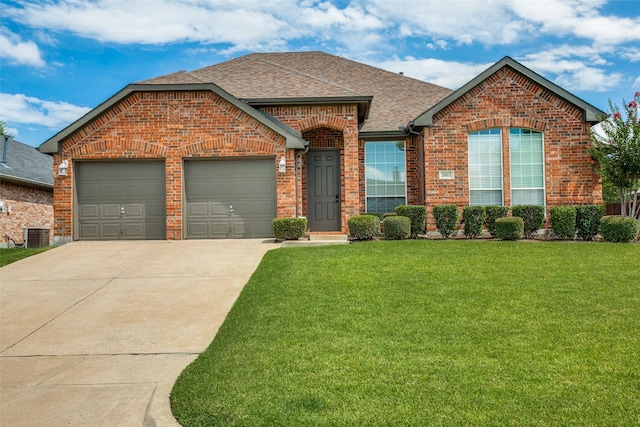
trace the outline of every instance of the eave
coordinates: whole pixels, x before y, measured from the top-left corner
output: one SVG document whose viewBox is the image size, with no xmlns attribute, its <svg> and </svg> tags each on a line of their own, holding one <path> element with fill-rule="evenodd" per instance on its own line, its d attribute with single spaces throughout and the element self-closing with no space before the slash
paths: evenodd
<svg viewBox="0 0 640 427">
<path fill-rule="evenodd" d="M 76 121 L 62 130 L 39 146 L 39 151 L 44 153 L 51 154 L 60 152 L 60 143 L 89 123 L 102 115 L 110 108 L 131 94 L 137 92 L 196 91 L 209 91 L 213 92 L 228 102 L 285 138 L 287 149 L 305 149 L 304 141 L 300 133 L 294 131 L 267 118 L 260 112 L 245 102 L 239 100 L 213 83 L 191 83 L 189 84 L 130 84 L 93 109 Z"/>
<path fill-rule="evenodd" d="M 433 117 L 439 112 L 457 100 L 476 86 L 504 67 L 509 67 L 565 101 L 571 104 L 583 112 L 583 121 L 589 123 L 596 123 L 600 121 L 605 113 L 597 108 L 572 94 L 559 86 L 538 74 L 511 58 L 506 56 L 470 81 L 423 113 L 414 120 L 415 126 L 422 127 L 428 127 L 433 125 Z"/>
</svg>

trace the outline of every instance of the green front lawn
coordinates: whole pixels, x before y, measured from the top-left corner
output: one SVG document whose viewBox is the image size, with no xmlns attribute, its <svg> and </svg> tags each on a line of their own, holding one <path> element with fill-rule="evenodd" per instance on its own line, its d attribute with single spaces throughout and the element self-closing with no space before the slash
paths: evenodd
<svg viewBox="0 0 640 427">
<path fill-rule="evenodd" d="M 24 258 L 40 253 L 53 248 L 53 246 L 47 246 L 49 247 L 35 248 L 30 249 L 28 248 L 0 248 L 0 267 L 4 266 L 17 261 Z"/>
<path fill-rule="evenodd" d="M 639 425 L 640 417 L 640 245 L 562 242 L 417 241 L 389 242 L 382 241 L 350 245 L 279 249 L 268 253 L 242 293 L 210 347 L 180 375 L 171 395 L 173 413 L 184 426 L 428 426 L 581 425 L 606 426 Z"/>
</svg>

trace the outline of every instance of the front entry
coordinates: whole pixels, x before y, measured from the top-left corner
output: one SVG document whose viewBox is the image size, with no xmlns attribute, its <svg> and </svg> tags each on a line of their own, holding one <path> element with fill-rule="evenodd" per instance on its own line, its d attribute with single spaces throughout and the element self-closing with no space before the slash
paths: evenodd
<svg viewBox="0 0 640 427">
<path fill-rule="evenodd" d="M 341 231 L 340 200 L 340 165 L 339 150 L 309 150 L 307 157 L 307 201 L 308 223 L 310 232 L 325 231 Z"/>
</svg>

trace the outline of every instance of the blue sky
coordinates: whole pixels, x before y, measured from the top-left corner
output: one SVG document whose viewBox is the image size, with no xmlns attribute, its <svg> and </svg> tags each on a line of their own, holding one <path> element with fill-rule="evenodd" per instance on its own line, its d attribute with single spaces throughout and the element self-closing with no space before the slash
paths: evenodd
<svg viewBox="0 0 640 427">
<path fill-rule="evenodd" d="M 130 83 L 180 70 L 192 70 L 253 52 L 320 50 L 455 89 L 467 82 L 495 62 L 508 55 L 598 108 L 607 111 L 609 99 L 620 105 L 640 89 L 640 0 L 222 0 L 2 0 L 0 7 L 0 118 L 18 141 L 37 146 Z"/>
</svg>

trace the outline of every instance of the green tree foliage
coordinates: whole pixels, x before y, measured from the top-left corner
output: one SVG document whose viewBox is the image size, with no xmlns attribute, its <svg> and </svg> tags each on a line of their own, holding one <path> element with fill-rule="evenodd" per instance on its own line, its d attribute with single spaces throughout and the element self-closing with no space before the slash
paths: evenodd
<svg viewBox="0 0 640 427">
<path fill-rule="evenodd" d="M 599 168 L 599 172 L 605 181 L 611 184 L 617 191 L 620 200 L 622 216 L 628 216 L 640 220 L 640 207 L 638 191 L 640 179 L 640 126 L 639 117 L 640 91 L 635 93 L 633 101 L 627 103 L 623 102 L 624 112 L 611 102 L 609 104 L 611 115 L 608 119 L 601 121 L 600 126 L 603 132 L 591 131 L 592 147 L 590 151 L 592 159 Z"/>
</svg>

